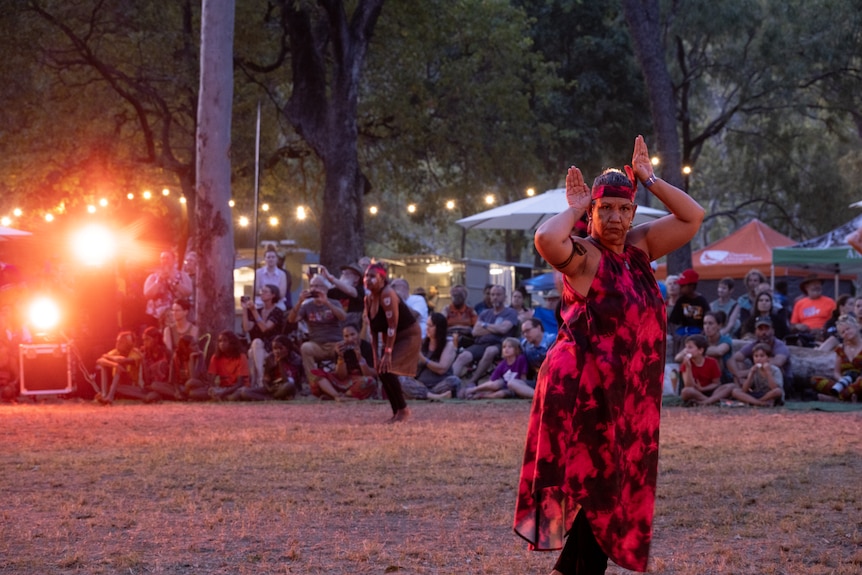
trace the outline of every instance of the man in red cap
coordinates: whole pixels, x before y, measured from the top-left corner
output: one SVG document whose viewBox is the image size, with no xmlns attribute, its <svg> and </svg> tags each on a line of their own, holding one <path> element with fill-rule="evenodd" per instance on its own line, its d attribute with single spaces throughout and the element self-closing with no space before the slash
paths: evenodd
<svg viewBox="0 0 862 575">
<path fill-rule="evenodd" d="M 709 309 L 709 303 L 703 295 L 696 291 L 699 275 L 692 269 L 686 269 L 679 276 L 677 283 L 680 289 L 680 295 L 668 319 L 669 323 L 675 328 L 674 337 L 674 354 L 678 351 L 677 347 L 681 347 L 686 337 L 690 335 L 702 333 L 704 315 Z"/>
</svg>

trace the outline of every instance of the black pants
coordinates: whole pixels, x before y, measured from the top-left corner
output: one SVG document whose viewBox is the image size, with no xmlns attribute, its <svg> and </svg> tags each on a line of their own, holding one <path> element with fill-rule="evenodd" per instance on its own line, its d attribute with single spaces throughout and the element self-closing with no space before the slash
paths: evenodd
<svg viewBox="0 0 862 575">
<path fill-rule="evenodd" d="M 380 381 L 390 403 L 393 413 L 406 408 L 406 401 L 397 375 L 392 373 L 379 374 Z"/>
<path fill-rule="evenodd" d="M 559 557 L 554 567 L 558 571 L 564 575 L 603 575 L 607 568 L 608 557 L 597 543 L 583 510 L 579 510 Z"/>
</svg>

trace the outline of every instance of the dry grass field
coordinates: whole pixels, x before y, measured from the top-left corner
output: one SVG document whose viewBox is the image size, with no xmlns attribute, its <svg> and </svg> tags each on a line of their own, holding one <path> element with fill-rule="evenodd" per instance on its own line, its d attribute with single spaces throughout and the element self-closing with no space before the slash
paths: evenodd
<svg viewBox="0 0 862 575">
<path fill-rule="evenodd" d="M 509 528 L 529 404 L 518 400 L 434 403 L 411 402 L 415 418 L 403 426 L 380 425 L 390 412 L 384 402 L 322 403 L 305 400 L 291 403 L 241 404 L 119 404 L 108 408 L 72 401 L 0 406 L 0 572 L 19 575 L 98 574 L 540 574 L 550 573 L 555 554 L 530 552 Z M 659 487 L 651 571 L 660 574 L 856 574 L 862 571 L 862 412 L 835 413 L 816 411 L 667 407 L 663 414 Z M 610 574 L 629 573 L 613 565 Z"/>
</svg>

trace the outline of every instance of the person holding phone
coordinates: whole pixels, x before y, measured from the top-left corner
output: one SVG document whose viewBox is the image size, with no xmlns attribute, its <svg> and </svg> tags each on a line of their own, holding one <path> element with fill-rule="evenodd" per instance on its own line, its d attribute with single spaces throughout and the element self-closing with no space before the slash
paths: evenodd
<svg viewBox="0 0 862 575">
<path fill-rule="evenodd" d="M 326 280 L 320 275 L 315 275 L 310 280 L 309 289 L 302 291 L 297 303 L 289 312 L 287 322 L 292 323 L 304 321 L 308 330 L 308 339 L 302 344 L 300 349 L 306 380 L 310 382 L 312 378 L 312 371 L 316 369 L 318 361 L 333 360 L 337 357 L 336 344 L 342 340 L 341 322 L 345 320 L 347 314 L 339 301 L 327 297 L 328 286 Z"/>
<path fill-rule="evenodd" d="M 374 359 L 372 346 L 368 341 L 361 339 L 357 326 L 347 322 L 342 329 L 343 339 L 336 344 L 337 358 L 335 370 L 330 372 L 319 369 L 313 369 L 309 381 L 311 392 L 315 397 L 340 401 L 344 399 L 365 399 L 375 396 L 378 388 L 377 373 L 373 367 Z"/>
</svg>

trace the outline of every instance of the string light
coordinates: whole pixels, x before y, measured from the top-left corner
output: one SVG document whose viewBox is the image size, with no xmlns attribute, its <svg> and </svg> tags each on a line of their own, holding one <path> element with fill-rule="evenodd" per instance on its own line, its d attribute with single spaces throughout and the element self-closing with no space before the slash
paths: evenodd
<svg viewBox="0 0 862 575">
<path fill-rule="evenodd" d="M 378 207 L 375 205 L 373 205 L 369 207 L 369 213 L 372 215 L 377 215 L 378 211 Z"/>
<path fill-rule="evenodd" d="M 534 188 L 531 187 L 526 190 L 526 195 L 529 197 L 533 197 L 535 194 L 536 193 Z"/>
<path fill-rule="evenodd" d="M 487 194 L 485 197 L 485 203 L 489 205 L 493 205 L 495 202 L 495 196 L 492 194 Z"/>
<path fill-rule="evenodd" d="M 448 210 L 452 210 L 455 208 L 455 204 L 454 200 L 448 200 L 446 203 L 446 207 Z"/>
<path fill-rule="evenodd" d="M 250 223 L 248 217 L 244 216 L 240 216 L 238 222 L 239 226 L 244 227 L 248 227 L 249 223 Z"/>
<path fill-rule="evenodd" d="M 682 169 L 683 174 L 686 175 L 690 175 L 692 171 L 692 168 L 689 166 L 684 166 Z"/>
<path fill-rule="evenodd" d="M 270 210 L 270 205 L 267 203 L 263 203 L 261 206 L 261 210 L 265 212 Z"/>
<path fill-rule="evenodd" d="M 148 200 L 150 200 L 152 196 L 152 194 L 150 190 L 145 190 L 142 194 L 143 199 Z"/>
<path fill-rule="evenodd" d="M 303 206 L 298 206 L 296 212 L 296 216 L 298 220 L 303 221 L 308 217 L 308 215 L 305 207 Z"/>
<path fill-rule="evenodd" d="M 275 216 L 270 216 L 268 220 L 269 225 L 272 227 L 276 227 L 279 223 L 279 219 Z"/>
<path fill-rule="evenodd" d="M 16 217 L 21 217 L 21 216 L 23 212 L 21 208 L 15 208 L 13 211 L 13 215 Z"/>
<path fill-rule="evenodd" d="M 409 204 L 407 207 L 407 211 L 411 214 L 415 213 L 417 208 L 415 204 Z"/>
</svg>

